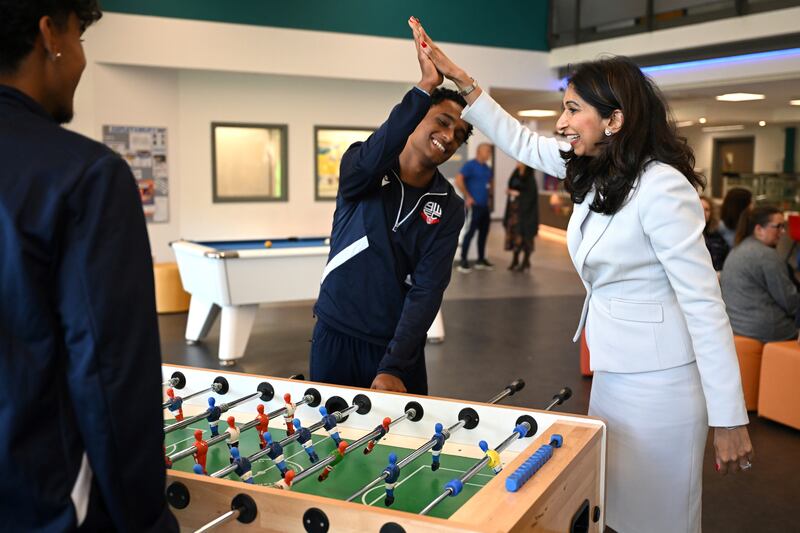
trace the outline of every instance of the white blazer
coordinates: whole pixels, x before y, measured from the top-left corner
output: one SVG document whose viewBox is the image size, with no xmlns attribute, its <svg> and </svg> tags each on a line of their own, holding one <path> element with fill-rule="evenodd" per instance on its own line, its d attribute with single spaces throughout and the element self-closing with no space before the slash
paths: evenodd
<svg viewBox="0 0 800 533">
<path fill-rule="evenodd" d="M 722 299 L 719 284 L 702 236 L 704 217 L 698 194 L 684 175 L 669 165 L 656 162 L 648 165 L 637 181 L 625 205 L 613 216 L 590 212 L 593 190 L 581 204 L 576 204 L 568 225 L 567 238 L 569 253 L 587 292 L 574 340 L 578 339 L 585 325 L 593 370 L 623 373 L 655 371 L 684 365 L 696 360 L 706 400 L 710 426 L 734 426 L 748 423 L 732 332 Z M 565 164 L 558 151 L 571 149 L 568 144 L 532 133 L 504 110 L 484 91 L 475 102 L 463 111 L 462 117 L 479 129 L 512 158 L 560 178 L 565 177 Z"/>
</svg>

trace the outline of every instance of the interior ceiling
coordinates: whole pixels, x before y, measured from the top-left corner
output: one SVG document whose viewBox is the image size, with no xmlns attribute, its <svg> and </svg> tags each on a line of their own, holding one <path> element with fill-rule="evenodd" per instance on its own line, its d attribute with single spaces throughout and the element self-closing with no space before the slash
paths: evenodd
<svg viewBox="0 0 800 533">
<path fill-rule="evenodd" d="M 707 122 L 704 126 L 742 124 L 754 127 L 761 119 L 770 124 L 800 124 L 800 106 L 789 106 L 789 100 L 800 99 L 800 73 L 797 78 L 785 80 L 741 83 L 700 87 L 688 89 L 665 89 L 664 93 L 675 116 L 678 121 L 696 120 L 700 117 L 706 117 Z M 510 113 L 515 114 L 524 109 L 546 109 L 560 112 L 562 92 L 534 91 L 497 88 L 491 88 L 491 95 Z M 743 102 L 718 102 L 714 96 L 732 92 L 744 92 L 765 94 L 765 100 Z M 555 123 L 557 117 L 538 119 L 540 124 Z M 701 127 L 698 123 L 693 127 Z"/>
</svg>

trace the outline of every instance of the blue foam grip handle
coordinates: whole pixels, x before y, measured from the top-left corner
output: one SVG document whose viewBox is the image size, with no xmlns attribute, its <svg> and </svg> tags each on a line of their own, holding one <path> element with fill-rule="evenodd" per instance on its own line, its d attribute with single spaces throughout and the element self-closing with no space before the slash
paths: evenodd
<svg viewBox="0 0 800 533">
<path fill-rule="evenodd" d="M 522 424 L 518 424 L 512 431 L 518 433 L 520 439 L 521 438 L 525 438 L 528 432 L 528 430 L 526 430 Z"/>
<path fill-rule="evenodd" d="M 560 448 L 563 444 L 563 437 L 559 434 L 553 434 L 551 437 L 551 445 L 557 448 Z"/>
<path fill-rule="evenodd" d="M 510 492 L 517 492 L 553 455 L 554 446 L 544 444 L 510 475 L 506 479 L 506 489 Z"/>
<path fill-rule="evenodd" d="M 456 478 L 445 484 L 445 489 L 451 489 L 451 493 L 450 496 L 456 496 L 462 491 L 463 487 L 463 483 L 460 479 Z"/>
</svg>

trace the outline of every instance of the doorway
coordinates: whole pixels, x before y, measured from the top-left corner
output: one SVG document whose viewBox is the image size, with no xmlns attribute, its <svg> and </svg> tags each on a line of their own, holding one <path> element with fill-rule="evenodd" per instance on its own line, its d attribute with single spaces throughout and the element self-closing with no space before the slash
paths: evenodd
<svg viewBox="0 0 800 533">
<path fill-rule="evenodd" d="M 737 175 L 753 173 L 754 159 L 754 137 L 742 137 L 740 138 L 718 138 L 714 140 L 711 189 L 714 197 L 720 199 L 723 195 L 723 176 L 728 175 Z"/>
</svg>

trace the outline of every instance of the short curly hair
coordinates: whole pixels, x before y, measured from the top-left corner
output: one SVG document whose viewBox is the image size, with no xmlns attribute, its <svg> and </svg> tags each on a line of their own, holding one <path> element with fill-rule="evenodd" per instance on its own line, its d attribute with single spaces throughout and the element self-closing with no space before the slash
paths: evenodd
<svg viewBox="0 0 800 533">
<path fill-rule="evenodd" d="M 437 87 L 431 94 L 431 106 L 436 105 L 445 100 L 450 100 L 463 108 L 467 107 L 467 103 L 464 97 L 454 90 L 443 87 Z M 467 122 L 467 128 L 464 142 L 465 144 L 473 132 L 473 126 Z"/>
<path fill-rule="evenodd" d="M 32 51 L 39 32 L 39 22 L 43 16 L 51 16 L 58 27 L 64 27 L 70 14 L 75 12 L 80 22 L 82 31 L 101 18 L 102 14 L 98 0 L 0 0 L 0 73 L 7 74 L 16 72 L 22 60 Z"/>
</svg>

